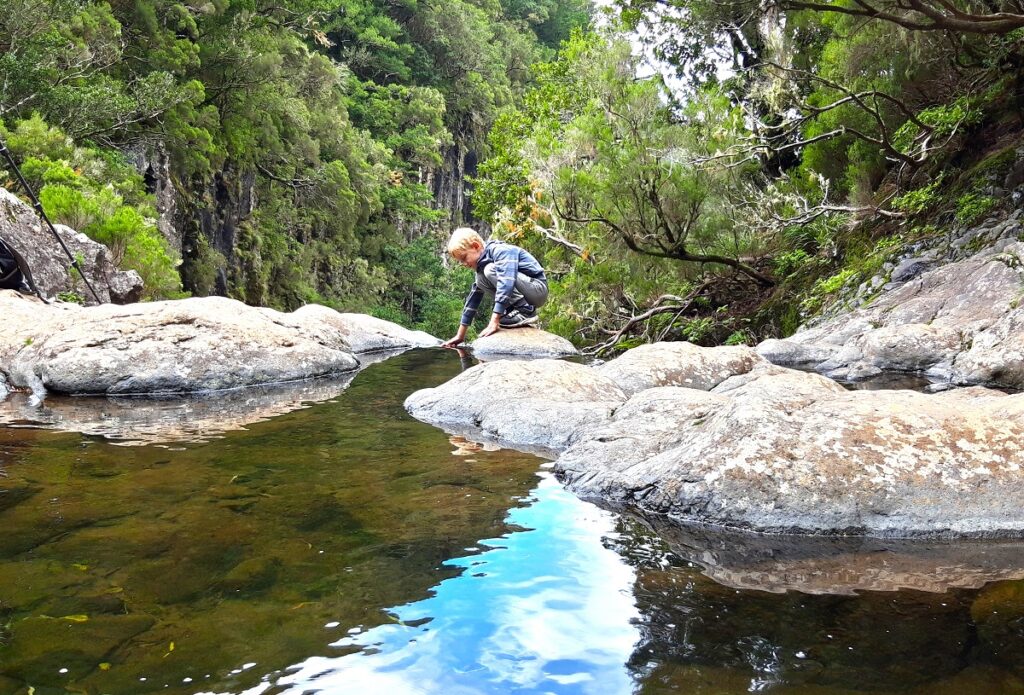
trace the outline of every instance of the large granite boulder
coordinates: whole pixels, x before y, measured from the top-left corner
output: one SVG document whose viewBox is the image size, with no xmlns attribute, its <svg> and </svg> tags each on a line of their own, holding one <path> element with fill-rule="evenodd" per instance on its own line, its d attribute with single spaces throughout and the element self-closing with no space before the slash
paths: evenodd
<svg viewBox="0 0 1024 695">
<path fill-rule="evenodd" d="M 416 392 L 405 403 L 413 416 L 455 432 L 482 435 L 519 449 L 536 450 L 541 446 L 556 456 L 555 473 L 578 495 L 607 505 L 670 520 L 774 533 L 892 537 L 1020 536 L 1024 531 L 1024 513 L 1017 501 L 1024 495 L 1023 454 L 1017 443 L 1024 434 L 1024 396 L 976 387 L 933 394 L 905 391 L 850 391 L 822 375 L 783 368 L 737 352 L 739 363 L 714 363 L 724 352 L 688 346 L 694 357 L 687 377 L 685 361 L 639 385 L 611 380 L 605 369 L 552 360 L 484 363 L 439 387 Z M 702 388 L 645 385 L 686 379 Z"/>
<path fill-rule="evenodd" d="M 936 380 L 961 385 L 980 384 L 1024 389 L 1024 308 L 1021 304 L 1021 288 L 1024 283 L 1024 243 L 1010 239 L 963 260 L 931 270 L 904 283 L 890 287 L 868 305 L 800 331 L 785 340 L 768 340 L 756 347 L 759 354 L 778 365 L 816 369 L 835 378 L 856 380 L 888 371 L 923 372 Z"/>
<path fill-rule="evenodd" d="M 534 328 L 516 328 L 518 329 L 500 330 L 494 334 L 475 340 L 469 346 L 476 357 L 485 360 L 497 357 L 552 358 L 579 355 L 578 350 L 566 339 L 548 332 Z"/>
<path fill-rule="evenodd" d="M 414 331 L 388 321 L 364 314 L 340 313 L 322 305 L 308 304 L 285 317 L 299 327 L 312 322 L 320 322 L 326 324 L 342 338 L 352 352 L 358 354 L 406 349 L 416 347 L 433 347 L 440 344 L 440 340 L 423 331 Z M 278 313 L 267 309 L 271 316 Z"/>
<path fill-rule="evenodd" d="M 502 360 L 480 364 L 467 370 L 439 387 L 417 391 L 405 401 L 405 408 L 416 418 L 461 434 L 472 433 L 530 450 L 556 450 L 566 447 L 574 435 L 588 425 L 606 420 L 614 409 L 626 400 L 626 394 L 612 381 L 586 366 L 560 360 L 542 359 L 527 361 Z"/>
<path fill-rule="evenodd" d="M 679 521 L 705 523 L 770 532 L 868 535 L 873 536 L 1018 535 L 1024 531 L 1024 515 L 1017 501 L 1024 492 L 1023 455 L 1017 443 L 1024 432 L 1024 394 L 1012 396 L 975 387 L 934 395 L 905 391 L 843 391 L 820 376 L 773 368 L 735 377 L 708 392 L 673 387 L 652 389 L 637 394 L 615 412 L 612 420 L 579 434 L 556 463 L 556 473 L 580 496 L 665 515 Z"/>
<path fill-rule="evenodd" d="M 292 381 L 349 372 L 361 365 L 351 349 L 353 343 L 363 350 L 403 349 L 422 343 L 437 344 L 437 340 L 370 317 L 337 314 L 330 309 L 307 307 L 291 314 L 247 306 L 232 299 L 212 297 L 119 306 L 109 304 L 91 307 L 59 303 L 49 305 L 11 291 L 0 291 L 0 314 L 5 318 L 5 329 L 0 336 L 0 375 L 9 386 L 31 388 L 38 396 L 48 391 L 67 394 L 103 394 L 112 395 L 190 393 Z"/>
<path fill-rule="evenodd" d="M 322 324 L 311 323 L 304 332 L 274 319 L 264 310 L 251 308 L 220 296 L 125 306 L 109 305 L 83 308 L 73 304 L 37 308 L 46 320 L 18 327 L 4 336 L 0 355 L 11 358 L 0 363 L 13 384 L 60 393 L 129 394 L 174 393 L 215 390 L 316 377 L 356 369 L 359 365 L 342 338 Z"/>
<path fill-rule="evenodd" d="M 69 271 L 70 260 L 51 233 L 30 207 L 8 190 L 0 188 L 0 237 L 10 244 L 24 257 L 31 269 L 35 283 L 43 295 L 52 298 L 63 292 L 76 292 L 90 304 L 96 302 L 75 271 Z M 142 297 L 143 281 L 136 271 L 122 271 L 115 268 L 106 247 L 63 225 L 55 225 L 58 234 L 75 257 L 80 258 L 87 277 L 102 301 L 123 304 L 137 301 Z"/>
<path fill-rule="evenodd" d="M 682 386 L 695 389 L 708 390 L 733 375 L 745 373 L 765 361 L 753 349 L 746 346 L 725 346 L 710 348 L 699 347 L 688 342 L 661 342 L 633 348 L 600 367 L 599 372 L 617 383 L 627 394 L 631 395 L 652 387 L 665 386 Z"/>
</svg>

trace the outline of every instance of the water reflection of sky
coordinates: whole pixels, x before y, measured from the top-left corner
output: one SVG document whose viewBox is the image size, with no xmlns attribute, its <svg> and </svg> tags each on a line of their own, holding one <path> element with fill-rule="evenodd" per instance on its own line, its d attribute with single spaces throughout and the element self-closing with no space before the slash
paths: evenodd
<svg viewBox="0 0 1024 695">
<path fill-rule="evenodd" d="M 615 535 L 613 516 L 566 493 L 550 473 L 543 473 L 528 505 L 509 512 L 509 523 L 525 528 L 501 538 L 481 541 L 484 552 L 450 561 L 448 565 L 465 568 L 459 576 L 440 582 L 431 598 L 390 609 L 398 622 L 359 632 L 357 628 L 331 646 L 359 650 L 341 657 L 312 656 L 283 675 L 272 675 L 249 695 L 272 689 L 276 693 L 348 692 L 355 693 L 524 693 L 607 694 L 632 692 L 633 683 L 624 666 L 640 636 L 633 623 L 639 615 L 633 600 L 634 570 L 601 541 Z"/>
</svg>

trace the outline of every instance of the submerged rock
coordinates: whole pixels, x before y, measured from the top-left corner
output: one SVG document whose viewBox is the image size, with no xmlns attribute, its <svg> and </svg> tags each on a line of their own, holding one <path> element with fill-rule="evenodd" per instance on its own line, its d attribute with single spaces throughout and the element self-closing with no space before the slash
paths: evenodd
<svg viewBox="0 0 1024 695">
<path fill-rule="evenodd" d="M 70 260 L 50 231 L 43 224 L 31 207 L 4 188 L 0 188 L 0 236 L 18 251 L 29 265 L 36 285 L 44 296 L 54 297 L 63 292 L 76 292 L 89 304 L 95 301 L 76 273 L 69 271 Z M 143 281 L 136 271 L 121 271 L 116 268 L 106 247 L 63 225 L 55 225 L 61 239 L 75 257 L 80 258 L 87 277 L 102 301 L 123 304 L 137 301 L 142 297 Z"/>
<path fill-rule="evenodd" d="M 884 292 L 871 304 L 799 332 L 785 340 L 767 340 L 757 347 L 758 354 L 779 365 L 815 369 L 836 378 L 859 379 L 885 371 L 926 372 L 933 378 L 959 385 L 980 384 L 1024 389 L 1024 308 L 1020 304 L 1020 289 L 1024 281 L 1024 242 L 1005 241 L 972 257 L 930 271 Z"/>
<path fill-rule="evenodd" d="M 531 361 L 499 361 L 484 363 L 471 368 L 439 387 L 416 391 L 405 400 L 405 408 L 417 419 L 462 433 L 472 432 L 528 449 L 561 449 L 584 426 L 607 419 L 613 410 L 626 399 L 626 395 L 614 382 L 586 366 L 559 360 L 542 359 Z"/>
<path fill-rule="evenodd" d="M 0 315 L 5 316 L 5 330 L 0 339 L 0 372 L 12 386 L 31 388 L 36 393 L 131 395 L 202 392 L 300 380 L 354 371 L 359 365 L 352 348 L 353 342 L 362 351 L 409 347 L 436 340 L 369 317 L 338 314 L 324 307 L 308 308 L 289 314 L 248 306 L 231 299 L 212 297 L 119 306 L 82 307 L 71 304 L 48 304 L 8 291 L 0 291 Z"/>
<path fill-rule="evenodd" d="M 566 339 L 543 330 L 532 328 L 518 328 L 520 329 L 500 330 L 495 334 L 474 340 L 470 346 L 475 356 L 485 359 L 497 356 L 530 357 L 560 357 L 578 355 L 578 350 Z"/>
</svg>

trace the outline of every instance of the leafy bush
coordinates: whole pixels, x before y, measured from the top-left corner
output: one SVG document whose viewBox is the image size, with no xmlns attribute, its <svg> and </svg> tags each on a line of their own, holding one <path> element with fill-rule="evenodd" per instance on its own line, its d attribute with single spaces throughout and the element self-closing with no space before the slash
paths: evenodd
<svg viewBox="0 0 1024 695">
<path fill-rule="evenodd" d="M 60 129 L 48 126 L 37 114 L 31 118 L 15 122 L 13 131 L 0 124 L 0 136 L 5 138 L 12 152 L 21 157 L 23 173 L 35 189 L 47 215 L 54 222 L 66 225 L 109 247 L 113 262 L 121 268 L 137 270 L 144 282 L 144 299 L 157 299 L 181 296 L 181 285 L 177 270 L 178 261 L 156 227 L 154 201 L 146 191 L 142 177 L 117 154 L 86 147 L 76 147 Z"/>
<path fill-rule="evenodd" d="M 941 199 L 938 190 L 942 180 L 942 176 L 934 181 L 920 188 L 908 192 L 893 199 L 893 208 L 912 214 L 919 214 L 935 206 Z"/>
<path fill-rule="evenodd" d="M 955 216 L 958 222 L 964 225 L 970 225 L 978 221 L 995 207 L 999 201 L 993 197 L 975 193 L 966 193 L 957 200 Z"/>
</svg>

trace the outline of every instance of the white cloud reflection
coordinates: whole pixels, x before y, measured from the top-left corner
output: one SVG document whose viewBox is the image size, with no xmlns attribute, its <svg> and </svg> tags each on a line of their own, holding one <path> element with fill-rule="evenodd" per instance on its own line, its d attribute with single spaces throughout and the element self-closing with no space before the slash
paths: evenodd
<svg viewBox="0 0 1024 695">
<path fill-rule="evenodd" d="M 275 695 L 322 692 L 339 693 L 394 693 L 458 695 L 484 693 L 549 693 L 606 695 L 632 692 L 634 683 L 624 666 L 640 636 L 632 621 L 639 616 L 631 594 L 636 574 L 615 551 L 606 548 L 601 540 L 615 533 L 613 516 L 566 493 L 549 473 L 543 473 L 530 506 L 510 512 L 509 522 L 532 530 L 518 531 L 500 539 L 480 542 L 488 551 L 448 563 L 465 569 L 460 576 L 440 582 L 433 597 L 391 610 L 399 622 L 348 635 L 331 646 L 361 650 L 341 657 L 312 657 L 245 693 L 255 695 L 273 687 Z"/>
</svg>

